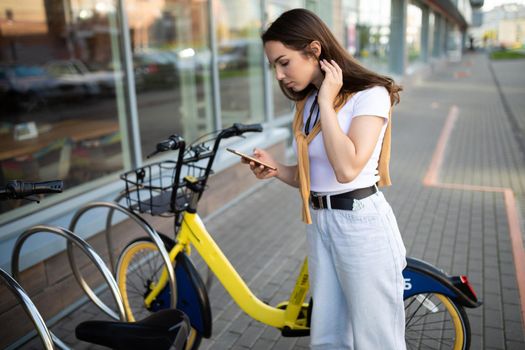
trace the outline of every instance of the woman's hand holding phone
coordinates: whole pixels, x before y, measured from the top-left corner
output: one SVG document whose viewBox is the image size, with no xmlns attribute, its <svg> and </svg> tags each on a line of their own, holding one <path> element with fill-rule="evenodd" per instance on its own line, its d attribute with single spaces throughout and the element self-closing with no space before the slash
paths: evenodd
<svg viewBox="0 0 525 350">
<path fill-rule="evenodd" d="M 263 165 L 257 164 L 249 159 L 241 157 L 241 162 L 245 164 L 249 164 L 250 168 L 254 174 L 258 179 L 268 179 L 277 176 L 278 172 L 278 164 L 269 153 L 261 149 L 256 148 L 253 153 L 253 157 L 275 168 L 275 170 L 268 168 Z"/>
</svg>

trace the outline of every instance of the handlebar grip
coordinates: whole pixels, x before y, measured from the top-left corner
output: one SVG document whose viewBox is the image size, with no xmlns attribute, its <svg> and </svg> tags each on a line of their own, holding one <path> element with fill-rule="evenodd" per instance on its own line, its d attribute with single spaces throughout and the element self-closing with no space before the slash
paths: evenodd
<svg viewBox="0 0 525 350">
<path fill-rule="evenodd" d="M 58 180 L 42 182 L 26 182 L 14 180 L 15 181 L 9 181 L 6 186 L 6 191 L 10 197 L 15 198 L 22 198 L 37 194 L 60 193 L 63 189 L 63 180 Z"/>
<path fill-rule="evenodd" d="M 33 190 L 35 194 L 56 193 L 61 193 L 63 189 L 63 181 L 61 180 L 52 180 L 54 181 L 50 181 L 33 183 Z"/>
<path fill-rule="evenodd" d="M 158 152 L 161 152 L 171 150 L 177 150 L 181 145 L 183 141 L 183 138 L 177 135 L 171 135 L 168 139 L 164 140 L 157 144 L 156 148 Z"/>
<path fill-rule="evenodd" d="M 180 136 L 176 135 L 172 135 L 167 139 L 160 142 L 156 144 L 156 150 L 147 156 L 147 158 L 149 158 L 158 153 L 159 153 L 171 150 L 176 150 L 184 146 L 185 146 L 185 144 L 184 139 Z"/>
<path fill-rule="evenodd" d="M 248 125 L 239 123 L 235 123 L 233 126 L 237 129 L 240 134 L 247 132 L 261 132 L 264 130 L 263 129 L 262 125 L 258 123 L 256 124 L 252 124 Z"/>
</svg>

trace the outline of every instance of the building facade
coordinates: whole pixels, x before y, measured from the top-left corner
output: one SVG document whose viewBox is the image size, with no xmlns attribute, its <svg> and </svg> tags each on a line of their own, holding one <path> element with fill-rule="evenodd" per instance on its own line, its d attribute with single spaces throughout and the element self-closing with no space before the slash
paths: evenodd
<svg viewBox="0 0 525 350">
<path fill-rule="evenodd" d="M 525 5 L 516 3 L 509 3 L 494 7 L 493 9 L 481 13 L 482 18 L 478 26 L 471 30 L 472 35 L 476 40 L 478 46 L 484 47 L 489 49 L 494 48 L 521 48 L 525 46 Z"/>
<path fill-rule="evenodd" d="M 86 203 L 97 200 L 112 200 L 122 188 L 117 174 L 149 162 L 174 157 L 169 154 L 147 159 L 157 142 L 174 133 L 181 135 L 188 141 L 236 122 L 261 123 L 265 126 L 265 134 L 252 136 L 238 144 L 249 151 L 254 145 L 273 148 L 282 155 L 288 144 L 292 105 L 282 94 L 264 55 L 260 35 L 266 26 L 287 9 L 305 7 L 315 12 L 326 22 L 349 52 L 371 69 L 402 78 L 415 67 L 428 65 L 443 59 L 460 57 L 465 44 L 465 33 L 471 18 L 471 3 L 466 0 L 148 0 L 1 0 L 0 6 L 0 185 L 13 178 L 40 181 L 63 178 L 66 189 L 64 193 L 43 199 L 40 204 L 17 201 L 0 203 L 0 267 L 9 271 L 10 254 L 18 234 L 34 224 L 49 223 L 67 227 L 75 211 Z M 29 271 L 64 250 L 65 243 L 44 235 L 21 252 L 22 267 Z M 86 239 L 94 236 L 102 229 L 99 214 L 92 214 L 78 233 Z M 217 176 L 228 171 L 239 160 L 221 151 L 216 168 Z M 7 303 L 0 311 L 0 322 L 9 312 L 13 305 Z M 10 341 L 22 334 L 11 334 Z M 39 292 L 51 287 L 48 282 Z M 210 213 L 221 205 L 210 207 Z"/>
</svg>

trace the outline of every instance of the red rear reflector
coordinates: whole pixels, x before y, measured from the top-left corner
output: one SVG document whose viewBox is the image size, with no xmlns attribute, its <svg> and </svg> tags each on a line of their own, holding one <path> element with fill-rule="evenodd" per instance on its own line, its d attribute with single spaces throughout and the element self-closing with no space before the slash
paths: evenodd
<svg viewBox="0 0 525 350">
<path fill-rule="evenodd" d="M 461 275 L 460 278 L 461 282 L 467 286 L 474 297 L 477 299 L 477 296 L 466 275 Z"/>
</svg>

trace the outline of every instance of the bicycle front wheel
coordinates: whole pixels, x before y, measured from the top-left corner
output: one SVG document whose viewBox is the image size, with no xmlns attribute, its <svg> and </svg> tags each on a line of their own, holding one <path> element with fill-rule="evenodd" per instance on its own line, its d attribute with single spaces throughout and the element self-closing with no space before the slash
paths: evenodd
<svg viewBox="0 0 525 350">
<path fill-rule="evenodd" d="M 177 307 L 171 304 L 170 288 L 167 285 L 157 298 L 147 307 L 145 303 L 145 298 L 158 282 L 164 267 L 164 263 L 156 245 L 148 238 L 140 238 L 127 245 L 119 257 L 117 268 L 117 281 L 123 299 L 124 305 L 128 318 L 131 322 L 141 320 L 155 312 L 162 309 L 173 308 Z M 192 326 L 185 350 L 193 350 L 197 349 L 202 338 Z M 174 245 L 173 241 L 169 240 L 165 240 L 165 246 L 168 251 L 172 249 Z"/>
<path fill-rule="evenodd" d="M 422 294 L 417 294 L 405 299 L 405 316 L 406 322 L 405 337 L 407 349 L 443 349 L 458 350 L 469 349 L 470 343 L 470 327 L 468 319 L 463 307 L 444 295 L 437 293 L 426 293 Z"/>
</svg>

